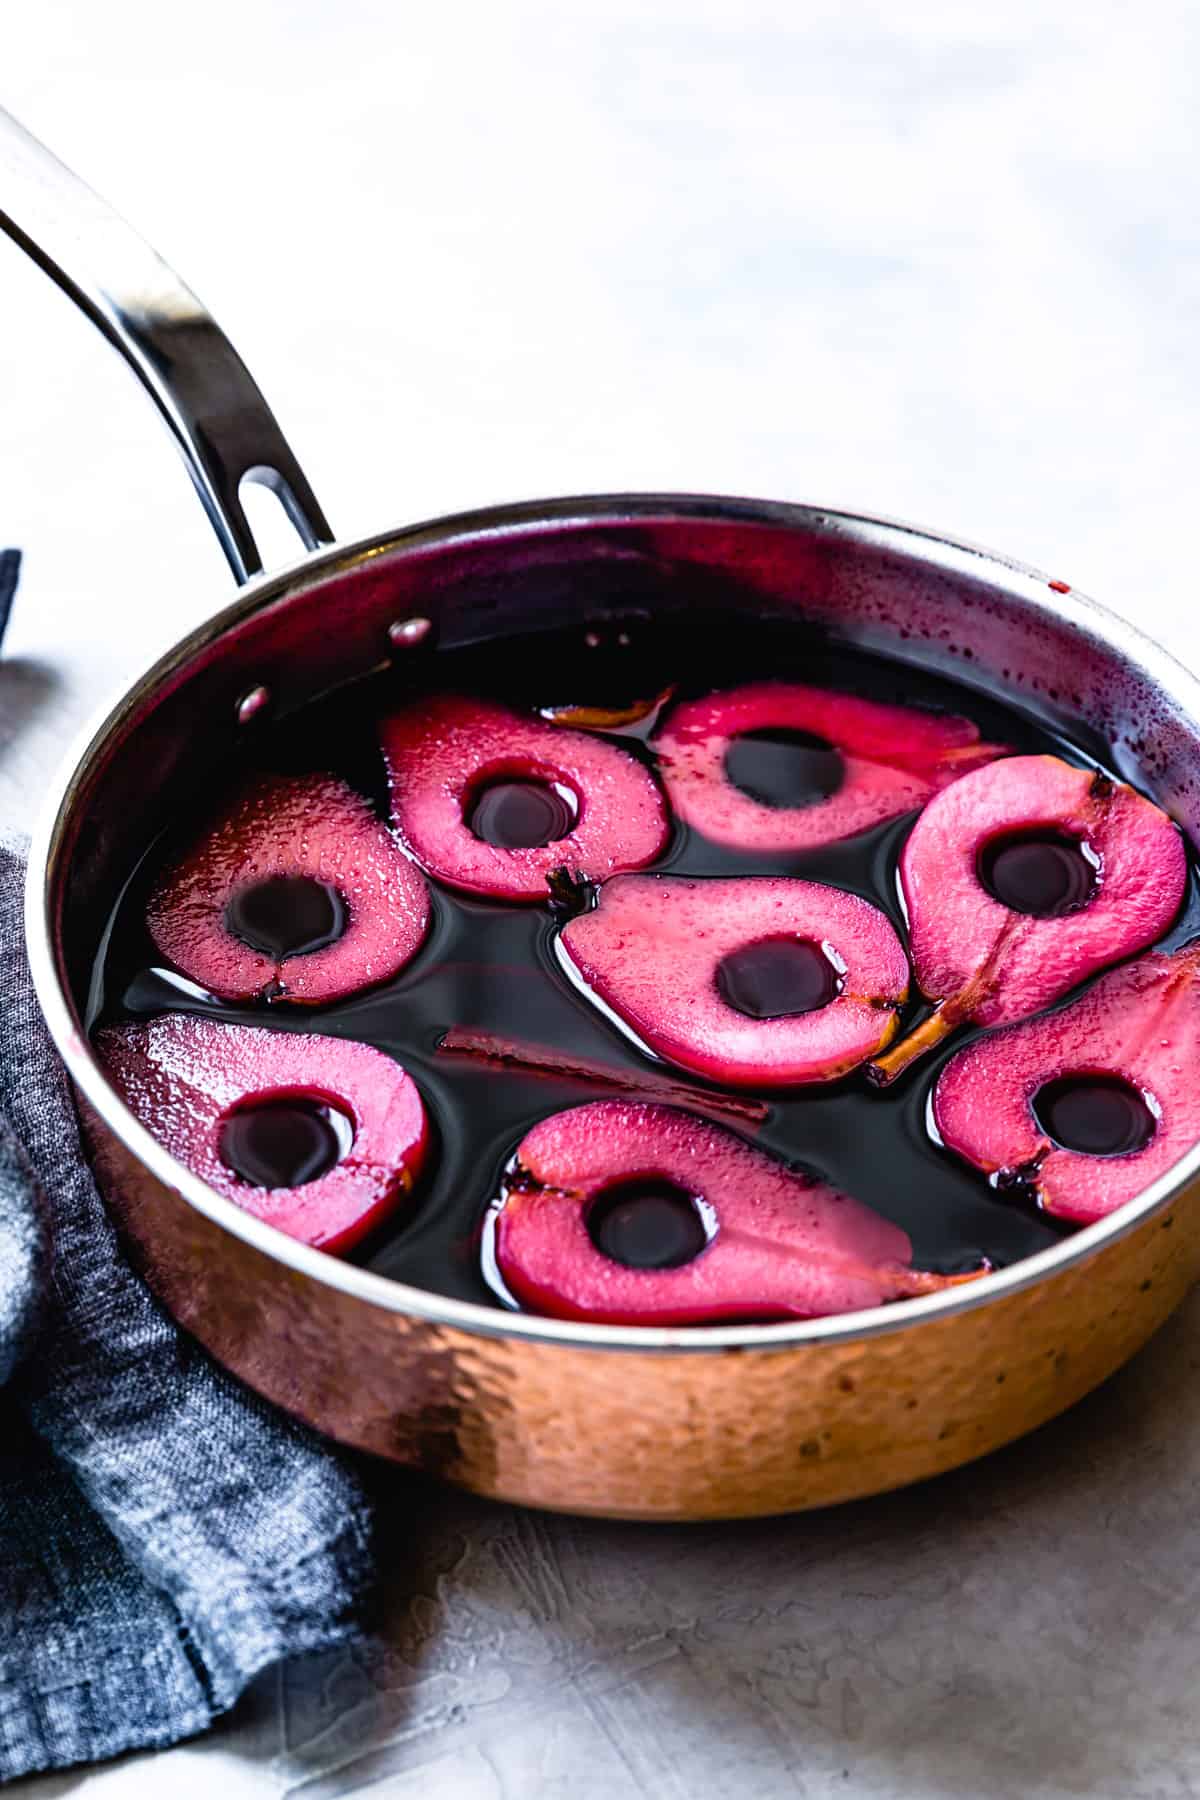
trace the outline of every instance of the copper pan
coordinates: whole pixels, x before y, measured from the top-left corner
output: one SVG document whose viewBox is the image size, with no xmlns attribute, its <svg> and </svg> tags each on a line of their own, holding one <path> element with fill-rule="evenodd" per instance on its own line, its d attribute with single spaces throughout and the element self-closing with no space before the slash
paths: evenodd
<svg viewBox="0 0 1200 1800">
<path fill-rule="evenodd" d="M 724 1517 L 802 1509 L 888 1489 L 940 1472 L 1011 1440 L 1072 1404 L 1131 1356 L 1185 1295 L 1200 1265 L 1200 1149 L 1119 1214 L 1020 1264 L 940 1296 L 823 1322 L 685 1330 L 595 1327 L 516 1316 L 409 1288 L 300 1246 L 243 1213 L 176 1164 L 116 1098 L 82 1031 L 88 972 L 119 884 L 196 772 L 231 753 L 256 723 L 394 659 L 630 603 L 682 614 L 699 588 L 760 614 L 818 619 L 852 641 L 986 687 L 1054 725 L 1085 719 L 1114 745 L 1119 764 L 1194 833 L 1200 818 L 1200 685 L 1153 643 L 1103 609 L 1011 560 L 902 525 L 799 505 L 696 496 L 642 495 L 535 502 L 395 529 L 339 547 L 251 376 L 197 300 L 133 232 L 13 121 L 0 117 L 0 223 L 74 298 L 130 362 L 168 421 L 240 584 L 236 598 L 163 657 L 114 704 L 73 753 L 40 821 L 28 874 L 28 953 L 42 1006 L 83 1102 L 99 1173 L 140 1266 L 160 1298 L 221 1361 L 263 1393 L 331 1436 L 501 1498 L 570 1511 L 648 1518 Z M 308 549 L 290 568 L 265 576 L 238 494 L 247 479 L 275 488 Z"/>
</svg>

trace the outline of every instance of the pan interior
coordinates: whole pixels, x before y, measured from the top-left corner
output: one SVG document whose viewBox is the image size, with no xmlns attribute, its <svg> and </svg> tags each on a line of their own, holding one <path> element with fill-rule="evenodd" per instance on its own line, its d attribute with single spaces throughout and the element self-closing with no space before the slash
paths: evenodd
<svg viewBox="0 0 1200 1800">
<path fill-rule="evenodd" d="M 1015 705 L 1039 728 L 1107 751 L 1114 766 L 1190 825 L 1197 802 L 1191 786 L 1197 742 L 1188 678 L 1114 622 L 1019 570 L 896 528 L 794 510 L 708 502 L 663 505 L 622 503 L 567 504 L 543 518 L 490 515 L 325 558 L 281 579 L 263 582 L 231 607 L 220 630 L 201 632 L 131 699 L 93 749 L 56 849 L 55 921 L 73 1008 L 82 1020 L 101 927 L 140 849 L 212 781 L 212 769 L 240 753 L 249 732 L 294 712 L 322 693 L 379 669 L 490 639 L 636 611 L 686 629 L 699 610 L 760 622 L 784 621 L 917 666 Z M 242 697 L 260 687 L 270 698 L 249 727 L 240 720 Z M 141 811 L 128 807 L 128 792 L 139 791 Z"/>
</svg>

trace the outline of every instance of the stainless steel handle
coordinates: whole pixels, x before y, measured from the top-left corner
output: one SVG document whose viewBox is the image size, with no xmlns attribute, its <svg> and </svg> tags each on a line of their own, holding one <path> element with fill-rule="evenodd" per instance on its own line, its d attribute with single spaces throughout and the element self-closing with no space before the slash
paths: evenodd
<svg viewBox="0 0 1200 1800">
<path fill-rule="evenodd" d="M 0 228 L 52 277 L 125 358 L 153 399 L 173 435 L 239 584 L 263 567 L 240 497 L 241 482 L 251 479 L 274 490 L 307 549 L 333 541 L 320 506 L 262 394 L 242 360 L 194 293 L 130 226 L 9 114 L 0 109 Z"/>
</svg>

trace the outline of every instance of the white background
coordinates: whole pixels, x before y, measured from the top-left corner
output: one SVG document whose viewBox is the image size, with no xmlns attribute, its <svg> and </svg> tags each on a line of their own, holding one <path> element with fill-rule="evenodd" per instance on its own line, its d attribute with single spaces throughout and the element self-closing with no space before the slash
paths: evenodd
<svg viewBox="0 0 1200 1800">
<path fill-rule="evenodd" d="M 341 536 L 497 499 L 634 487 L 709 489 L 812 500 L 898 515 L 1006 550 L 1133 614 L 1186 653 L 1200 393 L 1200 211 L 1195 153 L 1200 12 L 1173 0 L 989 6 L 910 0 L 902 7 L 813 0 L 514 0 L 417 6 L 394 0 L 210 0 L 189 10 L 156 0 L 41 0 L 8 20 L 0 98 L 136 221 L 206 299 L 258 375 Z M 226 573 L 189 488 L 136 384 L 47 282 L 6 245 L 0 251 L 0 534 L 28 549 L 27 579 L 10 649 L 49 664 L 74 695 L 104 690 L 225 596 Z M 39 715 L 62 733 L 62 692 Z"/>
<path fill-rule="evenodd" d="M 813 500 L 901 516 L 1005 549 L 1115 605 L 1200 664 L 1194 615 L 1200 210 L 1196 161 L 1200 11 L 1184 4 L 819 0 L 513 0 L 416 6 L 397 0 L 40 0 L 5 16 L 0 98 L 144 229 L 206 299 L 256 372 L 341 535 L 499 499 L 616 488 L 710 489 Z M 652 1573 L 621 1586 L 647 1537 L 559 1524 L 532 1553 L 515 1517 L 448 1501 L 463 1547 L 444 1618 L 426 1618 L 428 1679 L 413 1673 L 411 1703 L 353 1713 L 356 1737 L 392 1748 L 345 1779 L 431 1800 L 655 1795 L 1094 1794 L 1139 1800 L 1200 1794 L 1189 1704 L 1200 1544 L 1190 1526 L 1200 1450 L 1173 1407 L 1151 1402 L 1195 1355 L 1196 1319 L 1123 1392 L 1130 1421 L 1113 1437 L 1103 1397 L 1064 1451 L 1017 1452 L 925 1499 L 854 1509 L 849 1564 L 839 1522 L 656 1541 L 664 1575 L 691 1549 L 668 1615 L 711 1615 L 714 1582 L 745 1611 L 736 1649 L 706 1665 L 678 1628 L 692 1684 L 641 1674 L 641 1712 L 588 1699 L 553 1760 L 545 1720 L 469 1710 L 481 1695 L 463 1678 L 470 1737 L 436 1710 L 479 1609 L 493 1533 L 542 1560 L 591 1558 L 615 1622 L 657 1590 Z M 25 823 L 65 736 L 86 709 L 228 594 L 228 576 L 184 475 L 137 385 L 42 276 L 0 246 L 0 538 L 27 550 L 0 720 L 0 822 Z M 311 1767 L 290 1750 L 303 1704 L 286 1685 L 207 1745 L 88 1777 L 87 1793 L 282 1793 Z M 752 1656 L 757 1633 L 776 1643 L 789 1605 L 834 1633 L 816 1673 L 766 1678 Z M 576 1652 L 603 1669 L 621 1632 L 570 1606 L 540 1650 L 556 1680 Z M 788 1546 L 820 1543 L 797 1598 Z M 354 1758 L 348 1741 L 312 1753 L 322 1770 Z M 900 1566 L 905 1606 L 879 1639 Z M 38 1785 L 39 1799 L 76 1791 L 73 1777 Z M 662 1619 L 647 1619 L 647 1641 L 675 1643 Z M 499 1598 L 495 1631 L 510 1630 L 515 1602 Z"/>
</svg>

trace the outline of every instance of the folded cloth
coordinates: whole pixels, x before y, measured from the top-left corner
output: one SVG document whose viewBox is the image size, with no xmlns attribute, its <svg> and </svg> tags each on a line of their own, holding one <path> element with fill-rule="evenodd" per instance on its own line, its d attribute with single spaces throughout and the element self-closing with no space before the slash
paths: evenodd
<svg viewBox="0 0 1200 1800">
<path fill-rule="evenodd" d="M 353 1463 L 244 1389 L 171 1321 L 127 1263 L 84 1158 L 71 1093 L 34 999 L 21 931 L 23 868 L 19 855 L 0 846 L 0 1381 L 8 1380 L 0 1398 L 0 1779 L 176 1741 L 201 1730 L 232 1705 L 255 1672 L 287 1655 L 327 1647 L 351 1632 L 371 1573 L 370 1508 Z"/>
</svg>

